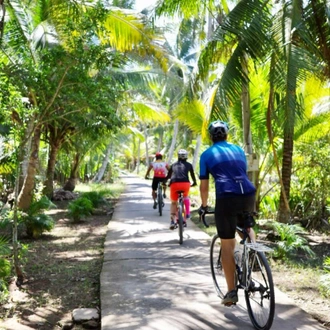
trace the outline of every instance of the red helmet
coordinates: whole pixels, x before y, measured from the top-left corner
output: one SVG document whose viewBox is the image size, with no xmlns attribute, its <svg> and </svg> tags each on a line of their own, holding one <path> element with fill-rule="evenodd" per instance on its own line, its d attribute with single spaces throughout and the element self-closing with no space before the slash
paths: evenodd
<svg viewBox="0 0 330 330">
<path fill-rule="evenodd" d="M 162 157 L 162 154 L 159 152 L 158 151 L 155 155 L 155 157 Z"/>
</svg>

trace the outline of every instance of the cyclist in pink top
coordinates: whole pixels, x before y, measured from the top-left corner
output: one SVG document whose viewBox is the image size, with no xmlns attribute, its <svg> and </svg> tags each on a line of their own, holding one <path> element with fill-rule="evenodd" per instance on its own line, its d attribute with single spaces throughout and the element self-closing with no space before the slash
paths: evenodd
<svg viewBox="0 0 330 330">
<path fill-rule="evenodd" d="M 168 163 L 162 160 L 163 157 L 161 153 L 157 152 L 155 155 L 156 161 L 151 163 L 147 170 L 145 177 L 145 179 L 148 179 L 149 174 L 152 169 L 154 171 L 154 175 L 152 183 L 152 195 L 154 202 L 153 208 L 156 209 L 157 207 L 157 200 L 156 202 L 157 195 L 156 190 L 157 192 L 158 183 L 160 182 L 164 182 L 166 178 L 169 168 L 169 167 Z M 163 188 L 163 198 L 166 198 L 166 185 L 164 185 Z"/>
</svg>

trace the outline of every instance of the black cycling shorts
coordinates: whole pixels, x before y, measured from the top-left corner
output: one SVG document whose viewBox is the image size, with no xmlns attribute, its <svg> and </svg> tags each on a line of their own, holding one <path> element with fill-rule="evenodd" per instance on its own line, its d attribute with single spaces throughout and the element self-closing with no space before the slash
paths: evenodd
<svg viewBox="0 0 330 330">
<path fill-rule="evenodd" d="M 216 200 L 215 211 L 215 221 L 219 237 L 225 239 L 230 239 L 235 238 L 236 225 L 244 228 L 244 221 L 243 212 L 251 212 L 255 211 L 255 194 L 251 195 L 241 195 L 233 197 L 223 198 Z"/>
<path fill-rule="evenodd" d="M 158 183 L 160 182 L 164 182 L 165 180 L 165 178 L 154 177 L 152 183 L 152 190 L 156 191 L 158 187 Z"/>
</svg>

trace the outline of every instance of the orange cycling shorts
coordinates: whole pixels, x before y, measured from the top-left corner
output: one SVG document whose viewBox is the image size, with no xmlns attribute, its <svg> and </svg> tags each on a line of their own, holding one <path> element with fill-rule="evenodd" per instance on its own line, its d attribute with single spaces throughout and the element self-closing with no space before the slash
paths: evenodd
<svg viewBox="0 0 330 330">
<path fill-rule="evenodd" d="M 170 184 L 170 199 L 173 201 L 178 201 L 178 196 L 179 198 L 178 191 L 183 191 L 184 198 L 185 196 L 186 198 L 189 194 L 190 186 L 190 182 L 175 182 Z"/>
</svg>

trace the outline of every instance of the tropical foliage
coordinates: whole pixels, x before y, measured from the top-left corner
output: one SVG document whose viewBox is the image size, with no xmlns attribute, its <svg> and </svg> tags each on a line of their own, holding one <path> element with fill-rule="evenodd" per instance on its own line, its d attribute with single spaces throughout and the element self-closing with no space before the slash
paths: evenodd
<svg viewBox="0 0 330 330">
<path fill-rule="evenodd" d="M 326 257 L 326 258 L 324 261 L 324 274 L 321 276 L 320 281 L 321 293 L 326 297 L 330 297 L 330 257 Z"/>
<path fill-rule="evenodd" d="M 296 252 L 300 250 L 304 251 L 307 254 L 312 257 L 316 255 L 314 253 L 311 249 L 308 244 L 307 239 L 303 235 L 305 231 L 300 225 L 294 224 L 285 224 L 274 221 L 272 224 L 275 232 L 275 236 L 278 236 L 278 240 L 276 250 L 274 256 L 281 259 L 290 257 Z"/>
<path fill-rule="evenodd" d="M 112 181 L 122 168 L 140 173 L 151 161 L 155 152 L 161 151 L 171 163 L 177 150 L 186 147 L 198 173 L 198 155 L 209 146 L 207 128 L 210 121 L 219 118 L 230 123 L 230 140 L 244 147 L 249 163 L 249 174 L 257 188 L 257 208 L 263 216 L 289 224 L 294 216 L 309 228 L 329 228 L 329 174 L 330 86 L 330 5 L 324 0 L 270 2 L 245 0 L 234 2 L 161 0 L 157 2 L 157 9 L 140 13 L 133 10 L 134 2 L 117 0 L 111 6 L 102 1 L 6 0 L 0 10 L 0 186 L 4 202 L 10 200 L 13 207 L 13 231 L 14 261 L 18 262 L 17 228 L 21 213 L 29 215 L 26 222 L 33 237 L 52 227 L 51 220 L 34 212 L 34 203 L 39 200 L 38 187 L 42 187 L 42 194 L 51 200 L 57 187 L 73 192 L 80 181 Z M 91 211 L 90 198 L 96 203 L 101 195 L 93 196 L 70 206 L 73 219 Z M 285 230 L 290 233 L 291 224 Z M 283 246 L 283 252 L 290 246 Z"/>
</svg>

